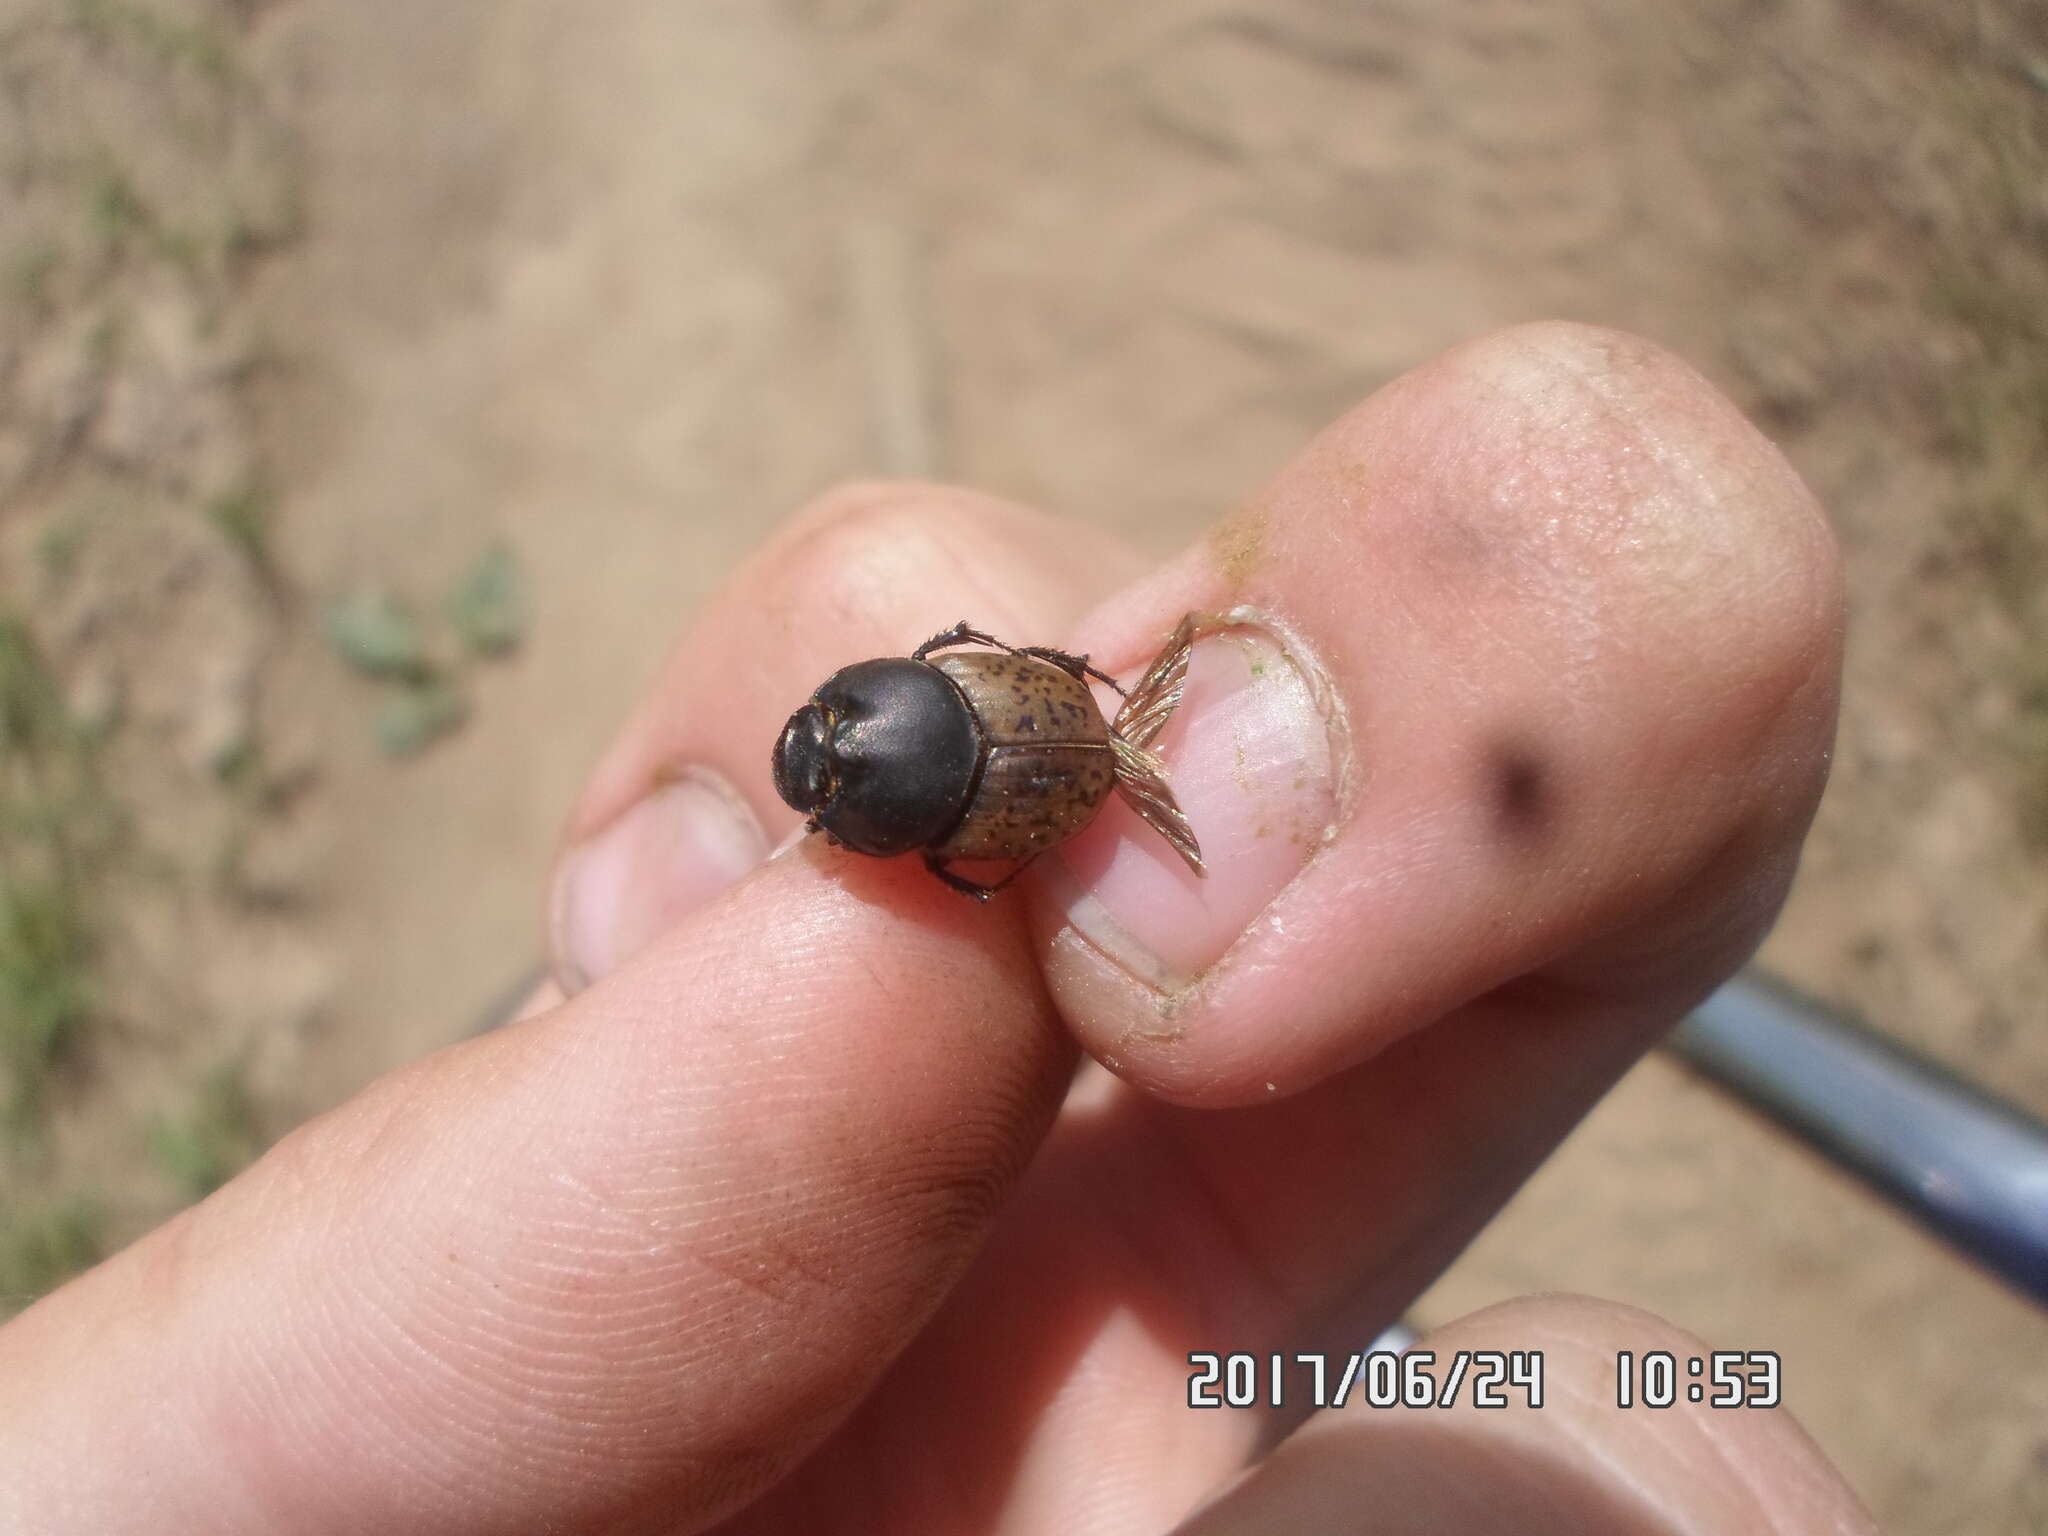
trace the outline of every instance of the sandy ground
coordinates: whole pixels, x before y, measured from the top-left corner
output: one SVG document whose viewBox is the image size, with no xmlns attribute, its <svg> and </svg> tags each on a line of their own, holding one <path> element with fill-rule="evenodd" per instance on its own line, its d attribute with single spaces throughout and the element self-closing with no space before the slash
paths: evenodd
<svg viewBox="0 0 2048 1536">
<path fill-rule="evenodd" d="M 1834 509 L 1849 553 L 1857 621 L 1837 778 L 1768 964 L 2048 1114 L 2044 677 L 2026 644 L 2048 525 L 2038 486 L 2042 305 L 2044 26 L 1989 3 L 1952 22 L 1899 0 L 1634 6 L 1590 0 L 968 5 L 964 0 L 572 5 L 565 0 L 279 0 L 206 12 L 234 36 L 261 122 L 287 129 L 292 208 L 259 258 L 223 270 L 213 302 L 247 328 L 247 366 L 225 372 L 218 419 L 187 434 L 237 460 L 187 472 L 187 501 L 257 465 L 276 492 L 273 562 L 288 596 L 189 532 L 200 594 L 167 597 L 171 616 L 212 615 L 185 668 L 62 629 L 65 596 L 26 576 L 25 540 L 111 461 L 69 451 L 13 477 L 0 538 L 68 688 L 99 664 L 171 702 L 134 711 L 119 772 L 144 824 L 189 823 L 175 866 L 231 839 L 242 884 L 128 906 L 159 940 L 130 971 L 194 975 L 181 1029 L 106 1054 L 183 1082 L 225 1048 L 242 1052 L 271 1131 L 471 1024 L 535 956 L 539 885 L 566 800 L 691 608 L 781 515 L 842 476 L 934 473 L 1097 520 L 1164 554 L 1250 491 L 1316 427 L 1385 379 L 1474 331 L 1549 314 L 1630 326 L 1683 351 L 1773 431 Z M 1787 1400 L 1894 1532 L 2048 1530 L 2048 1332 L 2039 1313 L 1924 1239 L 1826 1167 L 1659 1059 L 1633 1073 L 1415 1310 L 1427 1322 L 1530 1289 L 1580 1289 L 1649 1306 L 1725 1346 L 1782 1351 Z M 428 600 L 496 539 L 516 549 L 534 589 L 532 638 L 513 663 L 476 670 L 468 724 L 416 761 L 390 762 L 372 743 L 370 686 L 346 674 L 319 635 L 318 605 L 367 580 Z M 207 779 L 206 689 L 243 699 L 271 791 L 252 811 Z M 93 1106 L 147 1107 L 149 1090 L 74 1082 L 58 1166 L 116 1167 Z M 24 332 L 8 379 L 52 347 L 61 313 Z"/>
</svg>

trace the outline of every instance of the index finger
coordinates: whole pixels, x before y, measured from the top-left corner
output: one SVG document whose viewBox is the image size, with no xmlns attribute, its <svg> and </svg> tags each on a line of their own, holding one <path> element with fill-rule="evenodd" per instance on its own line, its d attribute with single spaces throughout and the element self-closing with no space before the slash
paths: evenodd
<svg viewBox="0 0 2048 1536">
<path fill-rule="evenodd" d="M 217 1194 L 0 1329 L 0 1526 L 50 1532 L 379 1530 L 602 1531 L 651 1513 L 690 1528 L 736 1506 L 803 1456 L 865 1393 L 961 1273 L 1053 1115 L 1075 1057 L 1049 1006 L 1019 922 L 998 922 L 912 868 L 872 865 L 823 878 L 800 851 L 660 927 L 660 943 L 562 1005 L 418 1063 L 295 1133 Z M 778 625 L 816 627 L 819 644 L 886 647 L 940 586 L 1039 631 L 1069 620 L 1116 554 L 1045 534 L 1048 520 L 962 493 L 867 489 L 834 496 L 762 557 L 712 610 L 583 803 L 570 857 L 636 847 L 630 803 L 679 763 L 724 764 L 738 796 L 765 789 L 766 743 L 809 663 L 775 646 Z"/>
</svg>

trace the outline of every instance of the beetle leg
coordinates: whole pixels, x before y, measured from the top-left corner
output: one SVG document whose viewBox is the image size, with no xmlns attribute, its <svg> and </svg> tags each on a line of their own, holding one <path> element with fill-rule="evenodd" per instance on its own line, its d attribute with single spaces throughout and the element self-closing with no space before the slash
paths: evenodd
<svg viewBox="0 0 2048 1536">
<path fill-rule="evenodd" d="M 1010 645 L 985 632 L 972 627 L 970 621 L 963 619 L 950 629 L 942 632 L 919 646 L 911 655 L 911 659 L 923 661 L 931 651 L 967 644 L 977 644 L 1013 655 L 1026 655 L 1049 660 L 1071 672 L 1076 664 L 1085 667 L 1086 657 L 1076 658 L 1065 653 L 1037 647 L 1018 648 Z"/>
<path fill-rule="evenodd" d="M 1030 646 L 1016 649 L 1013 653 L 1044 660 L 1066 671 L 1078 680 L 1092 677 L 1110 687 L 1120 696 L 1126 696 L 1125 691 L 1116 679 L 1089 664 L 1087 655 L 1078 655 L 1047 647 Z"/>
<path fill-rule="evenodd" d="M 963 619 L 955 624 L 951 629 L 941 632 L 919 646 L 911 654 L 911 660 L 922 661 L 933 651 L 967 643 L 978 643 L 1005 650 L 1009 648 L 985 633 L 973 629 L 969 621 Z"/>
<path fill-rule="evenodd" d="M 990 885 L 978 884 L 955 874 L 946 865 L 950 862 L 927 850 L 923 856 L 927 869 L 943 883 L 951 888 L 984 902 L 991 896 L 1009 886 L 1037 856 L 1025 859 L 1001 879 Z"/>
<path fill-rule="evenodd" d="M 1079 680 L 1091 677 L 1104 683 L 1121 696 L 1126 692 L 1114 677 L 1090 665 L 1087 655 L 1077 655 L 1053 648 L 1036 646 L 1014 647 L 985 632 L 974 629 L 968 620 L 962 620 L 950 629 L 934 636 L 911 653 L 911 660 L 923 661 L 933 651 L 965 644 L 978 644 L 1010 654 L 1042 660 L 1059 667 Z"/>
<path fill-rule="evenodd" d="M 998 887 L 981 885 L 953 874 L 947 866 L 947 861 L 927 850 L 923 856 L 927 870 L 950 888 L 984 902 L 993 894 Z"/>
</svg>

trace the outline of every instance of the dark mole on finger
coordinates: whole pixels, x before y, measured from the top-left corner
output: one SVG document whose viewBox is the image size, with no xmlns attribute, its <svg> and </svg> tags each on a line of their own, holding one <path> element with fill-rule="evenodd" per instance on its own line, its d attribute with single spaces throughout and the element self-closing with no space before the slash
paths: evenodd
<svg viewBox="0 0 2048 1536">
<path fill-rule="evenodd" d="M 1488 756 L 1488 795 L 1496 828 L 1508 838 L 1524 847 L 1546 839 L 1555 821 L 1557 807 L 1553 776 L 1543 758 L 1523 740 L 1505 737 L 1494 744 Z"/>
</svg>

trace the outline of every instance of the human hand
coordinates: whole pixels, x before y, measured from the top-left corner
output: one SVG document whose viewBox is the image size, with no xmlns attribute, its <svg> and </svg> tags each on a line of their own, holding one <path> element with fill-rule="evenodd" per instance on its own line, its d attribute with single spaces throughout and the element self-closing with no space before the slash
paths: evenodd
<svg viewBox="0 0 2048 1536">
<path fill-rule="evenodd" d="M 0 1525 L 34 1533 L 390 1531 L 1164 1531 L 1251 1463 L 1188 1530 L 1867 1530 L 1853 1498 L 1782 1410 L 1619 1412 L 1610 1403 L 1614 1351 L 1701 1347 L 1642 1313 L 1566 1298 L 1513 1303 L 1450 1326 L 1429 1347 L 1543 1350 L 1543 1409 L 1323 1413 L 1269 1455 L 1276 1415 L 1187 1408 L 1188 1352 L 1349 1352 L 1400 1310 L 1657 1034 L 1747 956 L 1776 912 L 1826 771 L 1839 666 L 1841 580 L 1826 523 L 1778 455 L 1687 369 L 1629 337 L 1544 325 L 1467 345 L 1372 396 L 1201 544 L 1154 572 L 1103 535 L 953 489 L 878 485 L 830 495 L 755 557 L 697 620 L 572 815 L 551 912 L 557 970 L 577 991 L 540 998 L 519 1023 L 419 1062 L 288 1137 L 240 1179 L 0 1330 Z M 963 614 L 1013 642 L 1064 645 L 1125 676 L 1186 612 L 1241 610 L 1249 622 L 1198 647 L 1187 699 L 1158 746 L 1210 862 L 1203 882 L 1120 806 L 986 907 L 940 887 L 914 860 L 871 861 L 807 838 L 767 858 L 796 821 L 769 784 L 768 749 L 788 711 L 838 665 L 907 648 Z"/>
</svg>

